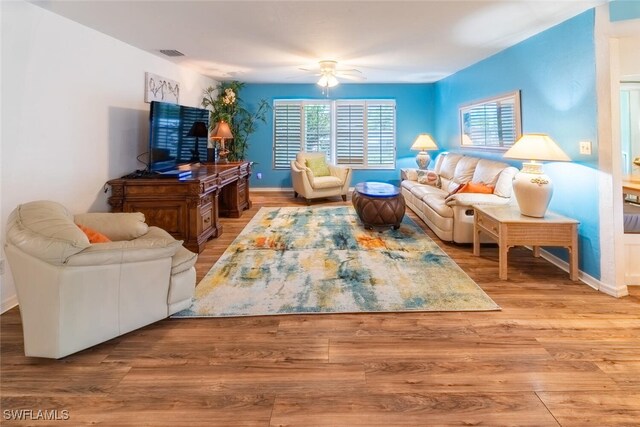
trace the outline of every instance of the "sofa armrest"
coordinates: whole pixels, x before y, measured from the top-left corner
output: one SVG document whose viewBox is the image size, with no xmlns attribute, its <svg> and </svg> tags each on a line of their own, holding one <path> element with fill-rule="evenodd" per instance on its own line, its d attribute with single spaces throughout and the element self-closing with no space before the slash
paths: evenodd
<svg viewBox="0 0 640 427">
<path fill-rule="evenodd" d="M 417 181 L 418 179 L 418 169 L 414 168 L 401 168 L 401 180 Z"/>
<path fill-rule="evenodd" d="M 128 241 L 117 241 L 105 243 L 94 244 L 80 252 L 70 257 L 66 260 L 65 264 L 69 266 L 90 266 L 132 263 L 173 257 L 180 247 L 183 241 L 172 239 L 170 240 L 162 238 L 141 238 Z"/>
<path fill-rule="evenodd" d="M 510 199 L 508 198 L 498 196 L 494 194 L 470 193 L 457 193 L 450 196 L 445 201 L 448 206 L 469 206 L 473 205 L 494 206 L 506 205 L 510 203 Z"/>
<path fill-rule="evenodd" d="M 82 225 L 91 228 L 103 234 L 113 241 L 131 240 L 140 237 L 148 232 L 148 226 L 145 222 L 144 214 L 138 212 L 133 213 L 89 213 L 79 214 L 74 216 L 74 223 Z"/>
</svg>

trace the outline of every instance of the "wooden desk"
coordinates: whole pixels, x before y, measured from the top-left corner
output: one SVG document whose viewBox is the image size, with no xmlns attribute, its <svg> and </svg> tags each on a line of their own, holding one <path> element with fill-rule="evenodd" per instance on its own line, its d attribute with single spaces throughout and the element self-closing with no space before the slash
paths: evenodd
<svg viewBox="0 0 640 427">
<path fill-rule="evenodd" d="M 517 206 L 502 206 L 498 207 L 474 206 L 474 227 L 473 256 L 480 256 L 480 239 L 479 235 L 482 231 L 498 242 L 499 250 L 499 276 L 501 280 L 507 280 L 507 255 L 510 247 L 521 245 L 533 246 L 534 257 L 540 257 L 539 246 L 558 246 L 567 248 L 570 256 L 570 278 L 574 281 L 578 280 L 578 252 L 577 231 L 578 221 L 549 212 L 542 218 L 534 218 L 521 215 Z"/>
<path fill-rule="evenodd" d="M 200 253 L 204 248 L 206 242 L 209 238 L 218 236 L 223 232 L 218 216 L 240 217 L 243 211 L 251 207 L 249 192 L 249 179 L 251 172 L 251 162 L 238 162 L 225 164 L 205 164 L 191 167 L 192 176 L 186 180 L 151 178 L 115 179 L 108 182 L 112 190 L 112 196 L 107 200 L 113 212 L 143 212 L 148 224 L 162 228 L 170 233 L 177 239 L 184 240 L 184 246 L 193 251 Z"/>
<path fill-rule="evenodd" d="M 640 175 L 629 175 L 624 178 L 622 182 L 623 190 L 623 194 L 632 195 L 640 198 Z"/>
</svg>

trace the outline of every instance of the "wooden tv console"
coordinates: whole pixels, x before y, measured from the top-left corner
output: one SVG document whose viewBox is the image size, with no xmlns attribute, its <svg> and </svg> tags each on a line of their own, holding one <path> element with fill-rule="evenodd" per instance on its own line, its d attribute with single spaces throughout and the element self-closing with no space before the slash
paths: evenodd
<svg viewBox="0 0 640 427">
<path fill-rule="evenodd" d="M 162 228 L 178 239 L 183 240 L 186 248 L 201 253 L 208 238 L 219 236 L 223 232 L 219 220 L 219 216 L 240 217 L 243 211 L 251 207 L 249 192 L 249 179 L 251 172 L 251 162 L 233 162 L 224 164 L 202 164 L 191 167 L 192 176 L 182 180 L 175 179 L 149 178 L 114 179 L 108 182 L 113 192 L 108 200 L 113 212 L 143 212 L 148 224 Z"/>
</svg>

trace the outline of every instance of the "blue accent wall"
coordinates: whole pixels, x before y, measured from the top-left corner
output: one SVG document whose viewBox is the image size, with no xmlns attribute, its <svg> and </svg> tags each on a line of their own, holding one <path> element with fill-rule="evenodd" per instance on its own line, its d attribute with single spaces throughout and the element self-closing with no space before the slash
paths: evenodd
<svg viewBox="0 0 640 427">
<path fill-rule="evenodd" d="M 610 20 L 611 22 L 627 20 L 634 19 L 640 19 L 640 0 L 615 0 L 609 3 L 609 8 Z"/>
<path fill-rule="evenodd" d="M 395 170 L 353 170 L 352 184 L 367 180 L 374 180 L 399 184 L 399 169 L 403 167 L 416 167 L 415 160 L 416 152 L 409 150 L 418 133 L 433 133 L 435 128 L 433 107 L 434 84 L 342 84 L 330 90 L 329 98 L 322 95 L 320 87 L 314 84 L 247 84 L 239 94 L 252 112 L 260 99 L 266 99 L 272 106 L 275 99 L 316 99 L 320 100 L 335 99 L 394 99 L 396 103 L 397 162 Z M 292 184 L 289 170 L 273 170 L 273 116 L 272 112 L 268 114 L 266 124 L 259 122 L 257 131 L 249 138 L 248 159 L 255 162 L 251 179 L 251 187 L 277 187 L 290 188 Z M 263 179 L 257 180 L 257 173 L 262 173 Z"/>
<path fill-rule="evenodd" d="M 580 269 L 599 280 L 600 273 L 599 217 L 598 206 L 597 112 L 594 31 L 595 11 L 592 9 L 437 82 L 435 88 L 436 138 L 441 147 L 453 151 L 460 151 L 458 109 L 461 104 L 515 90 L 521 90 L 523 133 L 548 133 L 572 159 L 573 163 L 546 163 L 544 169 L 554 182 L 554 195 L 550 206 L 551 210 L 579 220 Z M 579 141 L 592 141 L 592 156 L 579 155 Z M 466 154 L 502 160 L 502 154 L 465 150 Z M 552 250 L 557 255 L 568 260 L 565 250 Z M 521 168 L 521 162 L 510 161 L 516 167 Z"/>
</svg>

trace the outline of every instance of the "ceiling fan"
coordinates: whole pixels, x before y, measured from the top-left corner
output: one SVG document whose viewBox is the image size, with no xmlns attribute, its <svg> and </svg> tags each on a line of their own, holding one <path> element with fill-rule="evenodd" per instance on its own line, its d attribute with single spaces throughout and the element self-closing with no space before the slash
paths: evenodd
<svg viewBox="0 0 640 427">
<path fill-rule="evenodd" d="M 359 81 L 366 80 L 361 71 L 353 68 L 351 69 L 339 69 L 337 66 L 337 61 L 329 60 L 319 61 L 319 69 L 300 68 L 300 70 L 310 73 L 315 76 L 319 76 L 320 77 L 317 84 L 325 89 L 335 86 L 339 84 L 338 78 L 342 79 Z"/>
</svg>

